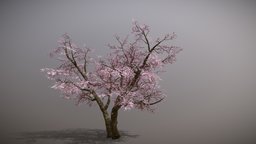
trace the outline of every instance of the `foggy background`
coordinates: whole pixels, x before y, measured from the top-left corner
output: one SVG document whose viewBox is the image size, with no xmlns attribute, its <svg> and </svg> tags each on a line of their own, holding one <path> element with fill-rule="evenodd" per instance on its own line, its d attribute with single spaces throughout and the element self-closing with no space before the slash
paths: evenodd
<svg viewBox="0 0 256 144">
<path fill-rule="evenodd" d="M 0 129 L 1 133 L 28 131 L 57 130 L 72 128 L 105 129 L 102 116 L 97 106 L 91 107 L 85 105 L 77 106 L 71 101 L 60 98 L 60 93 L 50 88 L 54 82 L 47 79 L 40 69 L 47 67 L 54 67 L 58 64 L 54 59 L 50 59 L 48 54 L 57 44 L 58 38 L 67 31 L 74 41 L 81 46 L 85 44 L 95 50 L 96 55 L 105 55 L 108 51 L 107 44 L 113 41 L 113 35 L 118 34 L 124 36 L 131 31 L 132 18 L 150 26 L 152 38 L 176 31 L 178 38 L 172 43 L 183 48 L 182 52 L 177 55 L 177 63 L 167 66 L 166 71 L 162 76 L 161 86 L 169 96 L 159 105 L 155 113 L 143 112 L 137 110 L 127 111 L 120 111 L 119 128 L 139 136 L 128 140 L 127 143 L 139 144 L 144 143 L 153 144 L 157 143 L 163 144 L 256 144 L 256 56 L 256 1 L 250 0 L 229 0 L 205 1 L 187 0 L 167 1 L 131 0 L 127 1 L 121 0 L 102 1 L 68 0 L 1 0 L 0 5 L 0 74 L 0 87 L 1 91 L 0 102 Z"/>
</svg>

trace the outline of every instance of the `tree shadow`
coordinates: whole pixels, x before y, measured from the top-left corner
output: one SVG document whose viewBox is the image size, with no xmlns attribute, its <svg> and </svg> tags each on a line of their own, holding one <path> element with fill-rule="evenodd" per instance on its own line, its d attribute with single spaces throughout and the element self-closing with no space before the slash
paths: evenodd
<svg viewBox="0 0 256 144">
<path fill-rule="evenodd" d="M 46 144 L 50 143 L 53 144 L 57 143 L 64 144 L 113 144 L 124 143 L 130 139 L 131 138 L 135 138 L 139 136 L 140 135 L 132 134 L 128 133 L 130 132 L 124 131 L 120 131 L 120 133 L 122 137 L 121 138 L 116 140 L 112 140 L 111 138 L 106 138 L 106 134 L 105 130 L 95 129 L 67 129 L 63 130 L 44 131 L 32 132 L 23 132 L 18 134 L 16 138 L 17 141 L 26 143 L 27 144 Z"/>
</svg>

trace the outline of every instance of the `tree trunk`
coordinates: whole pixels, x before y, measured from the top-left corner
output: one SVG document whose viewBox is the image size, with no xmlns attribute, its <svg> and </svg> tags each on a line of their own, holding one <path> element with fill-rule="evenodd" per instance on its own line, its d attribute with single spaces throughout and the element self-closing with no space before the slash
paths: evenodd
<svg viewBox="0 0 256 144">
<path fill-rule="evenodd" d="M 112 110 L 111 111 L 111 117 L 110 117 L 108 112 L 103 103 L 100 99 L 95 92 L 93 92 L 94 98 L 95 98 L 102 113 L 104 118 L 106 129 L 107 134 L 107 138 L 117 139 L 120 138 L 120 134 L 118 130 L 117 126 L 118 120 L 117 122 L 118 115 L 118 111 L 121 107 L 122 106 L 118 105 L 113 106 Z"/>
<path fill-rule="evenodd" d="M 111 138 L 112 136 L 112 130 L 111 123 L 111 119 L 108 112 L 103 103 L 96 93 L 95 92 L 94 90 L 92 93 L 93 94 L 96 101 L 103 115 L 105 123 L 107 135 L 107 138 Z"/>
<path fill-rule="evenodd" d="M 112 139 L 116 139 L 120 138 L 120 134 L 117 126 L 118 122 L 117 120 L 118 116 L 118 111 L 120 108 L 120 106 L 115 106 L 112 108 L 111 115 L 111 125 L 112 135 Z"/>
<path fill-rule="evenodd" d="M 106 128 L 107 136 L 107 138 L 112 138 L 112 131 L 111 124 L 111 120 L 108 114 L 109 113 L 105 113 L 103 112 L 104 119 Z"/>
</svg>

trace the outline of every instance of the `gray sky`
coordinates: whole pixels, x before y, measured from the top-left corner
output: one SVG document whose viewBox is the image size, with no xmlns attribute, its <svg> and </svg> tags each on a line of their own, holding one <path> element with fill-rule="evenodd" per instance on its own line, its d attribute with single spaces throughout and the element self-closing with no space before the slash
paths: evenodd
<svg viewBox="0 0 256 144">
<path fill-rule="evenodd" d="M 57 39 L 67 31 L 80 46 L 84 44 L 94 49 L 98 55 L 103 55 L 108 52 L 106 44 L 113 41 L 113 34 L 119 34 L 123 36 L 130 32 L 131 24 L 133 18 L 150 26 L 152 31 L 152 38 L 171 32 L 177 32 L 178 38 L 173 43 L 185 49 L 178 55 L 176 63 L 167 67 L 167 72 L 162 75 L 161 86 L 168 95 L 165 101 L 159 105 L 155 113 L 143 112 L 135 110 L 120 113 L 119 128 L 140 135 L 133 143 L 154 143 L 201 144 L 254 143 L 256 130 L 256 86 L 256 67 L 255 63 L 256 43 L 256 2 L 252 0 L 245 0 L 187 1 L 183 0 L 171 1 L 157 1 L 113 0 L 109 1 L 61 0 L 28 0 L 20 1 L 8 0 L 0 2 L 0 28 L 1 34 L 0 38 L 1 46 L 0 61 L 1 67 L 0 128 L 1 132 L 14 131 L 24 131 L 55 130 L 69 128 L 97 128 L 104 129 L 103 120 L 99 109 L 95 106 L 91 108 L 85 105 L 77 107 L 72 101 L 61 99 L 59 93 L 49 87 L 53 84 L 40 72 L 40 68 L 57 66 L 56 62 L 48 57 L 49 52 L 57 45 Z"/>
</svg>

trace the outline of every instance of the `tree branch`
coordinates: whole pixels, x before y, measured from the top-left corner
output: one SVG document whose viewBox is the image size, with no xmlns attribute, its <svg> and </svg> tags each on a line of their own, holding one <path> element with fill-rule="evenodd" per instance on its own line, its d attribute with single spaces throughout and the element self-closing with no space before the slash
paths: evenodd
<svg viewBox="0 0 256 144">
<path fill-rule="evenodd" d="M 67 81 L 58 80 L 64 83 L 69 83 L 73 85 L 82 91 L 92 92 L 91 91 L 91 90 L 86 88 L 82 88 L 73 82 L 69 80 Z"/>
<path fill-rule="evenodd" d="M 110 102 L 110 96 L 108 95 L 107 103 L 105 104 L 104 109 L 107 110 L 109 106 Z"/>
<path fill-rule="evenodd" d="M 93 89 L 92 91 L 92 95 L 93 93 L 94 98 L 98 105 L 101 111 L 104 113 L 106 112 L 106 109 L 104 108 L 104 104 L 100 98 Z"/>
<path fill-rule="evenodd" d="M 154 102 L 150 103 L 147 104 L 151 105 L 154 105 L 160 102 L 165 98 L 163 96 L 162 98 Z"/>
<path fill-rule="evenodd" d="M 166 40 L 166 37 L 163 38 L 163 39 L 158 42 L 158 43 L 154 45 L 150 51 L 150 52 L 154 51 L 154 49 L 158 46 L 164 41 Z"/>
<path fill-rule="evenodd" d="M 147 37 L 147 35 L 143 29 L 139 27 L 141 29 L 142 33 L 143 37 L 144 35 L 145 41 L 144 41 L 147 45 L 148 50 L 150 53 L 150 45 L 149 41 Z"/>
<path fill-rule="evenodd" d="M 155 48 L 161 44 L 162 42 L 166 40 L 166 37 L 164 37 L 164 38 L 152 47 L 149 51 L 149 52 L 145 58 L 141 67 L 139 68 L 144 68 L 146 64 L 148 59 L 151 54 L 155 49 Z"/>
<path fill-rule="evenodd" d="M 68 59 L 75 67 L 81 75 L 86 81 L 88 80 L 87 76 L 84 74 L 77 64 L 76 60 L 75 60 L 73 52 L 71 50 L 71 58 L 70 55 L 68 53 L 67 47 L 64 48 L 65 54 Z M 69 43 L 70 48 L 71 46 L 70 41 Z"/>
<path fill-rule="evenodd" d="M 86 76 L 87 70 L 87 64 L 86 55 L 85 53 L 84 60 L 84 72 Z M 87 79 L 88 79 L 88 78 L 87 77 Z"/>
</svg>

